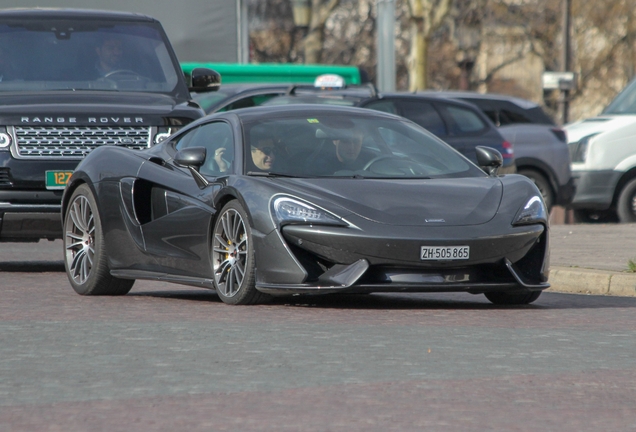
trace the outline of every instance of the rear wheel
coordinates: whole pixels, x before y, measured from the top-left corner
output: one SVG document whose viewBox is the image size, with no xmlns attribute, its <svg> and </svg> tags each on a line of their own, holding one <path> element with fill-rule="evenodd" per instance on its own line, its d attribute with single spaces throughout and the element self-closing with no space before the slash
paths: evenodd
<svg viewBox="0 0 636 432">
<path fill-rule="evenodd" d="M 66 272 L 73 289 L 80 295 L 124 295 L 128 293 L 134 284 L 134 280 L 119 279 L 111 276 L 105 255 L 105 246 L 102 228 L 101 220 L 97 211 L 97 205 L 90 188 L 86 185 L 81 185 L 74 192 L 71 197 L 64 221 L 64 247 Z"/>
<path fill-rule="evenodd" d="M 243 305 L 261 303 L 270 297 L 258 291 L 255 286 L 255 276 L 254 253 L 251 230 L 246 212 L 238 201 L 231 201 L 223 207 L 215 223 L 212 242 L 212 263 L 214 274 L 214 283 L 217 292 L 222 301 L 228 304 Z"/>
<path fill-rule="evenodd" d="M 620 222 L 627 223 L 636 222 L 636 179 L 633 179 L 626 184 L 621 191 L 617 203 L 617 213 Z"/>
<path fill-rule="evenodd" d="M 514 293 L 506 292 L 495 292 L 485 293 L 486 298 L 494 304 L 501 305 L 522 305 L 529 304 L 537 300 L 541 294 L 541 291 L 523 291 Z"/>
<path fill-rule="evenodd" d="M 554 203 L 554 193 L 550 184 L 547 178 L 542 174 L 535 170 L 523 168 L 518 171 L 518 173 L 527 177 L 533 181 L 541 193 L 543 198 L 549 213 Z"/>
</svg>

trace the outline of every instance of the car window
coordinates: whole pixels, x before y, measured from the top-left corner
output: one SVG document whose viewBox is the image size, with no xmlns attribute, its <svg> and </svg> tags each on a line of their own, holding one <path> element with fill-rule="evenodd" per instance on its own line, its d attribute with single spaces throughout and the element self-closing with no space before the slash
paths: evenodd
<svg viewBox="0 0 636 432">
<path fill-rule="evenodd" d="M 275 93 L 255 95 L 242 98 L 233 102 L 222 108 L 215 111 L 217 112 L 221 112 L 233 110 L 243 108 L 258 106 L 281 94 L 280 92 L 275 92 Z"/>
<path fill-rule="evenodd" d="M 443 109 L 447 114 L 449 118 L 449 134 L 454 135 L 461 135 L 474 133 L 482 131 L 487 128 L 487 124 L 480 118 L 478 114 L 468 108 L 451 105 L 443 105 Z"/>
<path fill-rule="evenodd" d="M 423 127 L 437 136 L 442 137 L 447 136 L 448 132 L 445 124 L 439 113 L 431 103 L 423 101 L 412 101 L 402 100 L 398 102 L 401 109 L 401 115 Z"/>
<path fill-rule="evenodd" d="M 365 108 L 368 108 L 383 112 L 399 115 L 398 109 L 394 101 L 388 100 L 381 100 L 379 101 L 375 101 L 365 105 Z"/>
<path fill-rule="evenodd" d="M 234 157 L 233 136 L 231 128 L 226 122 L 212 122 L 198 127 L 190 131 L 181 137 L 175 144 L 177 150 L 192 147 L 202 147 L 206 148 L 206 159 L 200 170 L 201 174 L 213 176 L 217 176 L 232 171 Z M 221 152 L 221 160 L 227 165 L 222 168 L 215 159 L 215 154 L 217 151 Z"/>
</svg>

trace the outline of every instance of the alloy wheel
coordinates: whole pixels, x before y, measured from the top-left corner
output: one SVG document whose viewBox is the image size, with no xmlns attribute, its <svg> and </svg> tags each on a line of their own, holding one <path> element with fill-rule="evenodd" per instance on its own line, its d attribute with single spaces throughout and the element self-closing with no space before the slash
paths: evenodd
<svg viewBox="0 0 636 432">
<path fill-rule="evenodd" d="M 89 277 L 93 266 L 95 251 L 95 225 L 93 211 L 87 198 L 79 194 L 69 207 L 69 222 L 66 227 L 65 240 L 66 259 L 70 275 L 77 284 L 81 285 L 85 283 Z"/>
<path fill-rule="evenodd" d="M 214 274 L 216 285 L 223 296 L 228 297 L 233 297 L 239 292 L 245 277 L 247 260 L 247 254 L 249 249 L 248 238 L 244 221 L 240 214 L 234 208 L 228 208 L 220 217 L 220 222 L 216 226 L 213 242 L 213 258 Z"/>
</svg>

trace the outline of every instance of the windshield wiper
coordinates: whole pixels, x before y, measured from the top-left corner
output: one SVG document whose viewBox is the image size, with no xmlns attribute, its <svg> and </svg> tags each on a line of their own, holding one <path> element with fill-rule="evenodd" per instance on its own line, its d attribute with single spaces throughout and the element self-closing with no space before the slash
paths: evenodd
<svg viewBox="0 0 636 432">
<path fill-rule="evenodd" d="M 292 178 L 296 178 L 299 176 L 294 175 L 272 172 L 258 172 L 250 171 L 246 174 L 250 176 L 271 177 L 281 177 Z"/>
</svg>

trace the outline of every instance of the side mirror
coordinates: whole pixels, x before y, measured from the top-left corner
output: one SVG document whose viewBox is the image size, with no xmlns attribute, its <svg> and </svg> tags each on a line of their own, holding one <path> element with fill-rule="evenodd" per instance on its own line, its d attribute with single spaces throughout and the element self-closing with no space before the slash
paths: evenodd
<svg viewBox="0 0 636 432">
<path fill-rule="evenodd" d="M 492 176 L 496 176 L 498 170 L 503 164 L 503 158 L 500 152 L 493 148 L 484 146 L 478 146 L 475 148 L 478 164 L 488 175 Z"/>
<path fill-rule="evenodd" d="M 193 147 L 187 148 L 178 151 L 174 158 L 174 162 L 178 165 L 187 168 L 193 176 L 195 181 L 200 188 L 206 187 L 209 183 L 207 179 L 199 173 L 199 169 L 205 161 L 207 152 L 205 147 Z"/>
<path fill-rule="evenodd" d="M 217 72 L 211 69 L 205 68 L 194 68 L 191 73 L 191 86 L 188 91 L 195 92 L 206 92 L 217 91 L 221 84 L 221 75 Z"/>
</svg>

